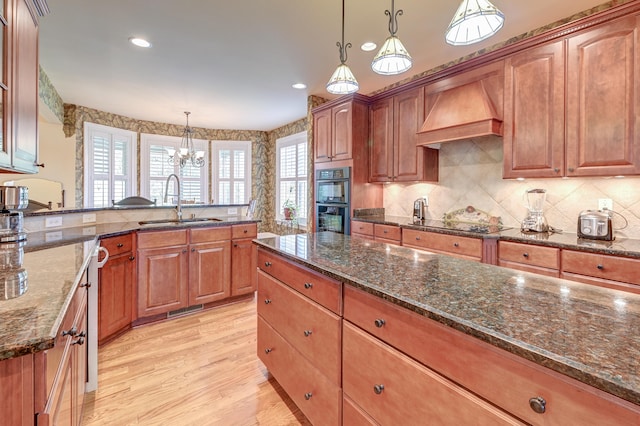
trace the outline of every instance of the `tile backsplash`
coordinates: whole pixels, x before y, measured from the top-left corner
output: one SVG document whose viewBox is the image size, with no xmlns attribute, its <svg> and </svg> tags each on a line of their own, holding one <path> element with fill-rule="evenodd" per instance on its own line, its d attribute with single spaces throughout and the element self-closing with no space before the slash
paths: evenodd
<svg viewBox="0 0 640 426">
<path fill-rule="evenodd" d="M 621 215 L 614 215 L 614 228 L 623 228 L 625 220 L 629 223 L 624 229 L 616 230 L 617 237 L 640 238 L 640 177 L 610 178 L 565 178 L 527 179 L 523 181 L 502 179 L 502 137 L 483 137 L 477 139 L 444 143 L 440 150 L 440 178 L 437 184 L 420 183 L 392 184 L 385 185 L 384 204 L 386 215 L 411 216 L 414 199 L 427 195 L 429 200 L 429 214 L 432 219 L 441 219 L 445 213 L 468 206 L 485 211 L 494 216 L 500 216 L 505 226 L 518 227 L 527 213 L 525 191 L 534 188 L 543 188 L 547 190 L 545 214 L 549 225 L 569 233 L 576 233 L 578 215 L 582 210 L 598 208 L 598 198 L 609 198 L 613 200 L 613 210 Z"/>
</svg>

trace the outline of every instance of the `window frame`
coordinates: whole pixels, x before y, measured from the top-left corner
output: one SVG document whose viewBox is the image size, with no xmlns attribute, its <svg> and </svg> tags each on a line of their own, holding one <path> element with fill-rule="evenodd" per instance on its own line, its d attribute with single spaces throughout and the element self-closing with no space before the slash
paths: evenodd
<svg viewBox="0 0 640 426">
<path fill-rule="evenodd" d="M 281 181 L 280 174 L 280 152 L 282 148 L 293 145 L 297 145 L 301 143 L 305 143 L 305 153 L 306 153 L 304 161 L 307 172 L 305 177 L 306 185 L 306 198 L 309 198 L 310 178 L 312 181 L 312 176 L 310 176 L 308 168 L 308 135 L 306 131 L 302 131 L 291 135 L 276 139 L 276 162 L 275 203 L 276 208 L 275 215 L 276 221 L 284 221 L 284 216 L 281 212 L 281 204 L 279 206 Z M 307 226 L 307 220 L 309 216 L 308 210 L 305 217 L 297 216 L 296 218 L 299 225 L 303 226 Z M 308 200 L 306 199 L 301 201 L 308 209 Z M 296 177 L 295 180 L 300 182 L 300 177 Z M 295 163 L 298 164 L 298 158 Z"/>
<path fill-rule="evenodd" d="M 114 153 L 113 148 L 113 140 L 114 136 L 125 137 L 128 141 L 128 148 L 126 151 L 129 158 L 126 176 L 129 183 L 127 190 L 125 192 L 125 197 L 136 195 L 137 187 L 137 132 L 99 124 L 86 121 L 83 126 L 84 149 L 83 156 L 83 164 L 84 168 L 83 177 L 83 206 L 86 208 L 94 208 L 94 190 L 93 179 L 95 175 L 93 160 L 94 156 L 94 151 L 93 136 L 95 131 L 109 135 L 110 145 L 109 155 L 110 159 L 110 169 L 108 178 L 109 182 L 110 193 L 107 201 L 107 205 L 101 208 L 111 207 L 110 202 L 114 201 L 114 178 L 113 169 L 114 165 L 113 158 Z"/>
<path fill-rule="evenodd" d="M 244 176 L 245 188 L 245 200 L 235 200 L 230 205 L 244 204 L 248 204 L 252 197 L 252 141 L 211 140 L 211 156 L 210 156 L 212 175 L 212 193 L 211 195 L 212 203 L 223 205 L 216 200 L 220 200 L 219 191 L 219 184 L 220 180 L 219 173 L 219 152 L 226 149 L 235 150 L 243 150 L 245 153 Z M 235 181 L 232 176 L 229 180 L 232 184 Z M 232 164 L 232 175 L 233 173 L 233 162 Z"/>
</svg>

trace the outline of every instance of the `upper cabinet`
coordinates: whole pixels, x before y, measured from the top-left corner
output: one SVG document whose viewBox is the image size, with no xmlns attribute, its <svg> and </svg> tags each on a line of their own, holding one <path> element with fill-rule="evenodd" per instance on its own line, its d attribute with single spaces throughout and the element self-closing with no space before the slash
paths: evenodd
<svg viewBox="0 0 640 426">
<path fill-rule="evenodd" d="M 417 146 L 417 133 L 424 119 L 424 89 L 420 87 L 402 92 L 392 97 L 379 99 L 370 105 L 369 121 L 370 159 L 369 182 L 438 181 L 438 150 Z"/>
<path fill-rule="evenodd" d="M 3 52 L 2 80 L 0 86 L 2 93 L 2 128 L 0 146 L 0 169 L 5 172 L 37 173 L 38 133 L 38 82 L 39 78 L 38 45 L 38 18 L 31 0 L 5 0 L 2 24 Z"/>
<path fill-rule="evenodd" d="M 639 21 L 637 16 L 628 16 L 593 27 L 561 40 L 524 50 L 507 58 L 505 64 L 504 178 L 531 177 L 635 175 L 640 173 L 640 122 L 637 118 L 640 92 L 637 86 L 640 77 L 639 42 Z"/>
</svg>

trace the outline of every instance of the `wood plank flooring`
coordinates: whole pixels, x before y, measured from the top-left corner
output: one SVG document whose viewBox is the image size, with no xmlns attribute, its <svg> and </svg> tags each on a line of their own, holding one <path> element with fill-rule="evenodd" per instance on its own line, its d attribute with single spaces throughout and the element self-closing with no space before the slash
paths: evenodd
<svg viewBox="0 0 640 426">
<path fill-rule="evenodd" d="M 86 397 L 82 425 L 169 425 L 173 426 L 204 425 L 306 425 L 310 424 L 267 371 L 256 355 L 256 305 L 254 300 L 221 307 L 161 323 L 144 326 L 128 332 L 99 349 L 99 389 Z"/>
</svg>

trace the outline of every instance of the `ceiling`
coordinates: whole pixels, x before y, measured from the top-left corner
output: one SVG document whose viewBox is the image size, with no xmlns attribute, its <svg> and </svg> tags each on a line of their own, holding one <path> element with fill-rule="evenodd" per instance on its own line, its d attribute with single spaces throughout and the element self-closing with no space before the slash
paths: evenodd
<svg viewBox="0 0 640 426">
<path fill-rule="evenodd" d="M 184 111 L 191 111 L 190 124 L 196 127 L 268 131 L 306 116 L 307 96 L 312 95 L 334 98 L 324 89 L 327 81 L 339 63 L 338 41 L 341 37 L 341 2 L 337 0 L 181 0 L 48 0 L 51 13 L 40 20 L 40 63 L 64 101 L 138 119 L 184 125 Z M 369 66 L 377 51 L 363 52 L 359 46 L 366 41 L 375 41 L 379 47 L 388 35 L 388 19 L 384 11 L 391 8 L 391 0 L 346 0 L 345 41 L 352 43 L 347 62 L 360 84 L 360 93 L 367 94 L 478 50 L 600 4 L 604 0 L 492 0 L 506 17 L 504 26 L 496 35 L 481 43 L 464 47 L 448 46 L 444 40 L 444 32 L 461 0 L 398 0 L 394 6 L 405 11 L 398 19 L 398 35 L 414 60 L 413 68 L 399 76 L 379 76 Z M 127 41 L 132 36 L 144 37 L 152 43 L 150 50 L 134 46 Z M 306 90 L 292 89 L 292 83 L 306 83 Z"/>
</svg>

